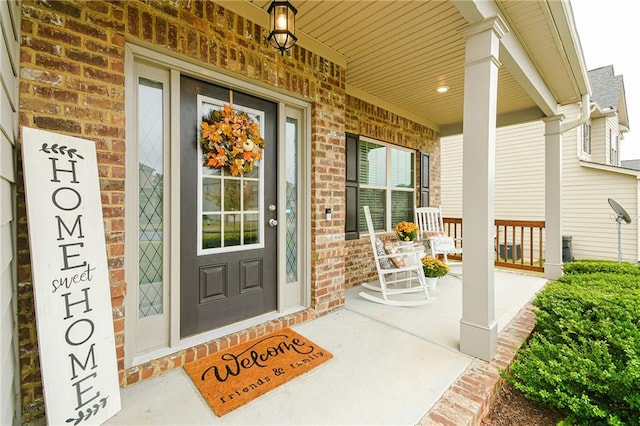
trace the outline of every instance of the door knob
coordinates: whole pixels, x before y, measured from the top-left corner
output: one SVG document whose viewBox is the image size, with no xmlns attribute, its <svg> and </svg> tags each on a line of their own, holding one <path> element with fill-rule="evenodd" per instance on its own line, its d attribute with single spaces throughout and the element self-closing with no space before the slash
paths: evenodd
<svg viewBox="0 0 640 426">
<path fill-rule="evenodd" d="M 268 224 L 272 227 L 276 227 L 278 225 L 278 221 L 277 220 L 272 218 L 273 219 L 269 219 Z"/>
</svg>

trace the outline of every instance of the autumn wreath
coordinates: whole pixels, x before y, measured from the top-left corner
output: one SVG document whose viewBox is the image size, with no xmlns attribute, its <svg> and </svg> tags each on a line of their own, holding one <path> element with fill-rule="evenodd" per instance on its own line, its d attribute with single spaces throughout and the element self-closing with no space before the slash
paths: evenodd
<svg viewBox="0 0 640 426">
<path fill-rule="evenodd" d="M 262 159 L 265 142 L 260 135 L 258 124 L 249 118 L 246 113 L 236 111 L 229 105 L 224 104 L 222 111 L 213 110 L 203 117 L 201 125 L 201 136 L 200 141 L 204 157 L 204 165 L 217 169 L 227 167 L 232 176 L 236 176 L 250 172 L 253 168 L 255 161 Z"/>
</svg>

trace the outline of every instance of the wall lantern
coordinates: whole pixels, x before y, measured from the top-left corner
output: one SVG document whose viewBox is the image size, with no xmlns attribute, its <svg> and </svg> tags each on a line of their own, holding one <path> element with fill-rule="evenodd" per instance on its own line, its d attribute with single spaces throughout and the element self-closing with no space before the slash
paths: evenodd
<svg viewBox="0 0 640 426">
<path fill-rule="evenodd" d="M 295 35 L 295 16 L 297 13 L 297 9 L 291 5 L 289 1 L 272 1 L 268 10 L 270 22 L 270 32 L 267 39 L 271 45 L 279 50 L 282 55 L 284 55 L 285 50 L 289 49 L 296 43 L 297 39 Z"/>
</svg>

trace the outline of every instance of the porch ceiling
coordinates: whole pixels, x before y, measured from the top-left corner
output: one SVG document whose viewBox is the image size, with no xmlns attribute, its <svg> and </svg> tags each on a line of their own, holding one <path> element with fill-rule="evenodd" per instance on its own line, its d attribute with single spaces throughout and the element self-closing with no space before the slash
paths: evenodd
<svg viewBox="0 0 640 426">
<path fill-rule="evenodd" d="M 498 107 L 499 125 L 542 117 L 545 109 L 535 92 L 541 81 L 558 105 L 579 101 L 581 90 L 573 57 L 582 58 L 579 42 L 577 55 L 566 42 L 574 33 L 562 31 L 564 27 L 573 28 L 573 21 L 558 24 L 558 19 L 567 20 L 565 7 L 554 6 L 561 11 L 554 12 L 549 3 L 542 1 L 499 1 L 494 2 L 405 0 L 401 1 L 367 0 L 291 0 L 297 10 L 296 27 L 300 46 L 312 49 L 320 43 L 324 49 L 324 56 L 345 66 L 347 92 L 368 101 L 392 108 L 400 114 L 438 129 L 444 134 L 460 131 L 463 114 L 463 94 L 465 41 L 458 31 L 467 25 L 498 13 L 502 15 L 528 58 L 529 73 L 539 77 L 539 83 L 525 83 L 527 72 L 511 66 L 517 59 L 510 60 L 499 72 Z M 265 16 L 271 0 L 250 0 Z M 451 89 L 442 95 L 435 88 L 444 84 Z M 233 2 L 221 1 L 225 6 L 234 9 Z M 250 6 L 238 11 L 236 2 L 236 12 L 246 14 Z M 267 25 L 266 16 L 258 23 Z"/>
</svg>

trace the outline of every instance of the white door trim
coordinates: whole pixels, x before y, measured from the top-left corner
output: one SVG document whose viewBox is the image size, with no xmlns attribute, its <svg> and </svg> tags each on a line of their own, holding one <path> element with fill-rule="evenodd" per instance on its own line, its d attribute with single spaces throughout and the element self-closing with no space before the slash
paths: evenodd
<svg viewBox="0 0 640 426">
<path fill-rule="evenodd" d="M 171 206 L 171 214 L 166 226 L 168 231 L 164 242 L 170 246 L 169 260 L 170 318 L 170 337 L 169 346 L 142 354 L 135 354 L 135 324 L 137 307 L 131 294 L 137 291 L 137 286 L 131 282 L 125 302 L 126 311 L 130 314 L 125 316 L 125 367 L 129 368 L 226 335 L 305 309 L 310 305 L 311 274 L 310 269 L 311 237 L 310 233 L 311 205 L 310 193 L 311 183 L 311 155 L 310 142 L 311 104 L 307 101 L 255 83 L 237 75 L 232 75 L 223 70 L 217 70 L 187 61 L 183 58 L 170 55 L 131 43 L 126 43 L 125 65 L 127 78 L 133 76 L 135 61 L 143 61 L 170 71 L 170 164 L 169 193 L 167 203 Z M 278 159 L 283 158 L 286 145 L 283 138 L 287 114 L 293 112 L 301 119 L 298 167 L 298 184 L 300 188 L 299 206 L 300 218 L 300 287 L 297 301 L 284 297 L 286 284 L 284 269 L 285 256 L 278 256 L 278 306 L 277 311 L 183 339 L 180 338 L 180 212 L 179 207 L 180 173 L 180 111 L 179 98 L 181 73 L 278 103 L 278 130 L 279 134 Z M 281 195 L 285 193 L 286 175 L 279 171 L 278 178 L 279 203 L 277 212 L 280 219 L 285 217 L 285 204 Z M 137 267 L 137 256 L 125 252 L 125 273 L 130 268 Z M 127 135 L 135 135 L 136 129 L 135 120 L 127 120 Z M 278 234 L 280 249 L 283 254 L 285 226 L 280 226 Z M 126 102 L 127 117 L 134 117 L 131 102 Z M 127 82 L 127 95 L 135 86 L 135 82 Z M 130 205 L 125 211 L 137 213 Z"/>
</svg>

